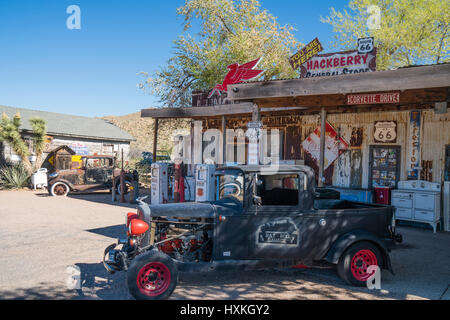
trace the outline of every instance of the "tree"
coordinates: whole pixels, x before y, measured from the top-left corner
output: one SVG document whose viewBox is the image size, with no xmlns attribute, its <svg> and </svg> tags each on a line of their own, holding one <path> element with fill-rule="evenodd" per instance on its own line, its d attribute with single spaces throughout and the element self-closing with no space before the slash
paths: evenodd
<svg viewBox="0 0 450 320">
<path fill-rule="evenodd" d="M 44 151 L 45 147 L 45 138 L 47 134 L 47 128 L 45 120 L 37 117 L 34 117 L 29 120 L 32 128 L 33 134 L 33 142 L 34 150 L 36 157 L 35 168 L 39 168 L 42 164 L 42 155 Z"/>
<path fill-rule="evenodd" d="M 348 5 L 350 11 L 346 9 L 340 11 L 330 8 L 330 15 L 325 18 L 321 18 L 322 22 L 331 24 L 335 33 L 335 39 L 332 44 L 335 48 L 346 49 L 355 49 L 358 38 L 374 36 L 378 48 L 377 69 L 382 70 L 418 64 L 431 64 L 450 61 L 449 42 L 450 7 L 447 0 L 351 0 Z"/>
<path fill-rule="evenodd" d="M 303 45 L 296 41 L 292 33 L 293 27 L 289 25 L 282 26 L 277 23 L 277 19 L 265 10 L 261 9 L 260 4 L 257 0 L 188 0 L 177 10 L 177 14 L 184 17 L 184 32 L 174 41 L 175 55 L 168 60 L 167 65 L 161 68 L 150 77 L 148 73 L 142 72 L 144 79 L 138 86 L 142 89 L 148 89 L 153 94 L 159 96 L 161 103 L 169 107 L 185 107 L 190 105 L 192 91 L 212 89 L 216 85 L 222 82 L 224 77 L 228 71 L 227 66 L 236 62 L 245 63 L 260 57 L 264 57 L 258 68 L 265 69 L 264 79 L 286 78 L 296 76 L 289 63 L 289 57 Z M 187 32 L 193 29 L 192 24 L 199 25 L 200 32 L 193 36 Z"/>
<path fill-rule="evenodd" d="M 0 141 L 6 141 L 13 149 L 16 154 L 20 157 L 25 168 L 30 175 L 33 171 L 33 167 L 29 159 L 30 153 L 29 147 L 22 138 L 20 133 L 21 117 L 18 112 L 11 120 L 4 112 L 0 125 Z M 44 120 L 39 118 L 32 118 L 30 121 L 33 131 L 33 138 L 36 156 L 38 161 L 35 162 L 36 166 L 40 166 L 45 143 L 46 129 L 46 124 Z"/>
</svg>

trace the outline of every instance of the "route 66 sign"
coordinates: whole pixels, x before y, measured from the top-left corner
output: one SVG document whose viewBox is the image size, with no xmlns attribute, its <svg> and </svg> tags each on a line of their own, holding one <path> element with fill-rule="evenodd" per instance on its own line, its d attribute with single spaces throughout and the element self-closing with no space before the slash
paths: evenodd
<svg viewBox="0 0 450 320">
<path fill-rule="evenodd" d="M 370 38 L 364 38 L 358 39 L 358 53 L 361 54 L 371 53 L 374 49 L 374 38 L 372 37 L 368 37 Z"/>
<path fill-rule="evenodd" d="M 397 141 L 397 122 L 395 121 L 381 121 L 379 122 L 375 122 L 374 128 L 374 141 L 377 143 L 396 143 Z"/>
</svg>

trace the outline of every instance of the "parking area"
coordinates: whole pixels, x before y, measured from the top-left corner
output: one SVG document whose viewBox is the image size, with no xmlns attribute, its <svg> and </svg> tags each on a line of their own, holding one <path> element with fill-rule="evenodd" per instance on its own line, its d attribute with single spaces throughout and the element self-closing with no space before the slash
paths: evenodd
<svg viewBox="0 0 450 320">
<path fill-rule="evenodd" d="M 72 195 L 66 198 L 52 198 L 44 191 L 0 191 L 0 299 L 130 299 L 126 286 L 124 273 L 109 275 L 101 264 L 103 249 L 125 233 L 124 223 L 126 211 L 134 211 L 134 205 L 111 203 L 111 194 Z M 428 230 L 401 226 L 400 231 L 404 237 L 404 242 L 391 253 L 392 262 L 396 275 L 383 271 L 382 276 L 381 290 L 372 290 L 349 287 L 338 277 L 334 270 L 290 269 L 234 273 L 180 274 L 178 287 L 170 299 L 300 299 L 450 299 L 450 233 L 434 233 Z M 80 268 L 82 285 L 80 290 L 69 290 L 66 283 L 70 276 L 66 267 L 74 265 Z"/>
</svg>

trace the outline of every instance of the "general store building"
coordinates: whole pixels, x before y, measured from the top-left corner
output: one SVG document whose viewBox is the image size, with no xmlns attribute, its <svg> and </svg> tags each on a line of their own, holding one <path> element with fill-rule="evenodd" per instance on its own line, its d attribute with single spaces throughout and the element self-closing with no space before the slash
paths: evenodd
<svg viewBox="0 0 450 320">
<path fill-rule="evenodd" d="M 246 128 L 249 122 L 261 121 L 264 129 L 280 129 L 281 161 L 301 160 L 316 170 L 318 183 L 327 186 L 360 190 L 371 190 L 378 186 L 388 186 L 395 189 L 400 181 L 419 180 L 440 183 L 450 180 L 450 111 L 447 106 L 450 99 L 450 64 L 417 66 L 391 70 L 332 76 L 242 83 L 228 86 L 227 99 L 208 99 L 205 93 L 193 94 L 193 107 L 178 109 L 142 109 L 142 116 L 156 119 L 173 118 L 188 118 L 202 122 L 203 129 L 215 128 L 220 130 Z M 320 149 L 320 134 L 322 127 L 327 131 L 323 153 Z M 235 147 L 235 142 L 225 138 L 223 154 Z M 245 146 L 248 150 L 248 139 Z"/>
</svg>

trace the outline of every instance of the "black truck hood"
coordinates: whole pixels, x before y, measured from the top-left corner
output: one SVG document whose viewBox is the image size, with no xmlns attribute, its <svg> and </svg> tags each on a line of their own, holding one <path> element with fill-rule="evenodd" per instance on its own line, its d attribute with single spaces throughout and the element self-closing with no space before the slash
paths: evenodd
<svg viewBox="0 0 450 320">
<path fill-rule="evenodd" d="M 180 203 L 156 205 L 149 205 L 150 211 L 150 215 L 153 217 L 181 217 L 204 218 L 214 218 L 219 214 L 227 216 L 241 214 L 242 212 L 242 205 L 240 202 L 230 198 L 210 203 Z"/>
</svg>

